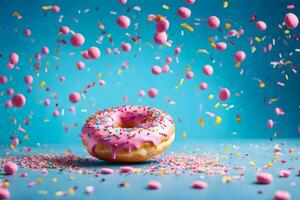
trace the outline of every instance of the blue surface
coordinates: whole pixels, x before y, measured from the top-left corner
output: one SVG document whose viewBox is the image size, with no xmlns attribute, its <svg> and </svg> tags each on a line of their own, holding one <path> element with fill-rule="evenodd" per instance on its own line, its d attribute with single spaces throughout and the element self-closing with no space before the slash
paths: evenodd
<svg viewBox="0 0 300 200">
<path fill-rule="evenodd" d="M 299 188 L 300 178 L 297 174 L 300 168 L 299 155 L 300 140 L 280 140 L 273 142 L 262 140 L 248 140 L 208 140 L 196 143 L 190 141 L 178 143 L 178 145 L 174 145 L 167 153 L 173 151 L 178 153 L 209 154 L 218 154 L 222 157 L 221 162 L 230 169 L 228 175 L 237 179 L 229 183 L 222 183 L 222 175 L 209 176 L 205 174 L 197 173 L 192 174 L 188 172 L 178 176 L 172 175 L 166 175 L 158 176 L 138 174 L 120 175 L 118 172 L 119 167 L 124 165 L 115 164 L 111 164 L 95 160 L 95 162 L 81 163 L 80 167 L 88 170 L 99 169 L 103 167 L 108 167 L 115 170 L 114 174 L 110 175 L 101 175 L 97 179 L 93 173 L 89 175 L 85 174 L 69 173 L 66 169 L 62 171 L 56 170 L 49 170 L 48 175 L 42 175 L 41 170 L 36 170 L 20 169 L 17 174 L 8 178 L 11 182 L 10 190 L 11 192 L 11 199 L 22 199 L 26 200 L 41 199 L 97 199 L 102 198 L 116 200 L 121 198 L 124 199 L 190 199 L 236 200 L 240 199 L 251 200 L 253 199 L 268 200 L 272 199 L 275 191 L 280 190 L 290 191 L 292 199 L 298 199 L 300 192 Z M 272 184 L 268 185 L 259 185 L 255 183 L 255 174 L 263 168 L 266 164 L 273 160 L 275 161 L 272 167 L 265 171 L 273 174 L 274 180 Z M 63 154 L 67 147 L 55 146 L 41 147 L 33 148 L 32 154 L 43 153 Z M 208 184 L 208 188 L 204 190 L 196 190 L 191 188 L 191 183 L 196 180 L 205 180 Z M 58 191 L 65 191 L 74 186 L 79 187 L 73 196 L 55 197 L 54 193 Z M 162 189 L 154 191 L 146 189 L 149 180 L 155 180 L 161 182 Z M 279 178 L 277 175 L 280 169 L 290 169 L 292 175 L 288 178 Z M 81 147 L 70 146 L 69 150 L 76 155 L 86 156 L 88 154 L 81 150 Z M 275 144 L 279 146 L 282 154 L 278 160 L 274 159 L 274 149 Z M 32 181 L 36 181 L 38 178 L 42 178 L 44 183 L 38 184 L 31 188 L 27 188 L 27 184 Z M 86 186 L 94 186 L 94 193 L 90 195 L 85 195 L 85 190 Z M 132 166 L 142 168 L 148 168 L 152 163 L 145 163 Z M 129 182 L 130 186 L 126 188 L 118 187 L 121 182 Z M 24 178 L 17 177 L 22 172 L 29 173 L 28 177 Z M 250 161 L 254 162 L 257 166 L 253 167 L 248 166 Z M 246 169 L 239 171 L 234 169 L 234 167 L 243 167 Z M 47 191 L 46 195 L 37 194 L 40 191 Z M 294 149 L 294 153 L 287 153 L 290 148 Z M 53 177 L 57 178 L 56 184 L 51 181 Z M 225 152 L 225 147 L 230 147 L 230 151 Z M 106 179 L 105 182 L 101 182 L 102 177 Z M 287 163 L 280 163 L 283 159 Z M 70 177 L 75 178 L 70 181 Z M 259 190 L 263 194 L 258 194 Z"/>
</svg>

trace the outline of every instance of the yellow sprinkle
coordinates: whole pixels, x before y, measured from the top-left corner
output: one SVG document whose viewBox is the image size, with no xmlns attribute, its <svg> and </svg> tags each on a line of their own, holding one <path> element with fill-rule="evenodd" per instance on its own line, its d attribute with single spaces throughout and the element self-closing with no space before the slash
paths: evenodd
<svg viewBox="0 0 300 200">
<path fill-rule="evenodd" d="M 220 116 L 216 116 L 215 120 L 215 124 L 218 125 L 222 122 L 222 118 Z"/>
<path fill-rule="evenodd" d="M 185 139 L 186 139 L 187 135 L 187 133 L 186 132 L 182 132 L 182 138 Z"/>
<path fill-rule="evenodd" d="M 284 34 L 289 34 L 290 33 L 288 29 L 284 31 Z"/>
<path fill-rule="evenodd" d="M 10 183 L 7 181 L 3 181 L 2 183 L 2 187 L 7 188 L 9 187 Z"/>
<path fill-rule="evenodd" d="M 216 103 L 214 107 L 217 108 L 219 108 L 220 104 L 221 103 Z"/>
<path fill-rule="evenodd" d="M 168 10 L 170 9 L 168 5 L 163 4 L 162 7 L 163 9 Z"/>
<path fill-rule="evenodd" d="M 228 183 L 232 182 L 232 177 L 230 176 L 224 176 L 223 175 L 222 180 L 224 183 Z"/>
<path fill-rule="evenodd" d="M 182 23 L 181 26 L 191 32 L 193 32 L 194 31 L 193 27 L 192 27 L 188 24 L 186 23 Z"/>
<path fill-rule="evenodd" d="M 214 99 L 214 95 L 212 94 L 210 94 L 209 97 L 210 100 Z"/>
<path fill-rule="evenodd" d="M 170 42 L 165 42 L 164 44 L 169 47 L 173 46 L 172 45 L 172 43 Z"/>
<path fill-rule="evenodd" d="M 62 191 L 57 191 L 56 193 L 55 191 L 55 196 L 59 197 L 64 195 L 64 192 Z"/>
<path fill-rule="evenodd" d="M 14 150 L 15 148 L 16 147 L 12 144 L 10 144 L 10 149 Z"/>
<path fill-rule="evenodd" d="M 186 71 L 190 71 L 191 69 L 191 68 L 188 64 L 185 68 Z"/>
<path fill-rule="evenodd" d="M 38 178 L 37 181 L 37 183 L 41 184 L 43 181 L 43 179 L 42 178 Z"/>
<path fill-rule="evenodd" d="M 227 8 L 229 4 L 228 1 L 224 1 L 223 3 L 223 7 L 226 8 Z"/>
<path fill-rule="evenodd" d="M 202 127 L 204 127 L 204 119 L 202 118 L 201 117 L 198 121 L 199 125 Z"/>
<path fill-rule="evenodd" d="M 216 48 L 216 44 L 215 43 L 211 43 L 211 48 L 215 49 Z"/>
<path fill-rule="evenodd" d="M 235 66 L 236 68 L 240 68 L 240 63 L 238 62 L 234 64 L 236 65 Z"/>
<path fill-rule="evenodd" d="M 272 167 L 273 165 L 273 163 L 269 162 L 267 164 L 268 167 Z"/>
<path fill-rule="evenodd" d="M 47 10 L 51 9 L 51 6 L 42 6 L 41 10 L 42 9 L 43 10 Z"/>
<path fill-rule="evenodd" d="M 249 166 L 254 167 L 256 166 L 255 162 L 251 161 L 249 162 Z"/>
<path fill-rule="evenodd" d="M 230 146 L 226 146 L 225 148 L 225 152 L 229 152 L 231 148 Z"/>
<path fill-rule="evenodd" d="M 117 73 L 119 75 L 121 75 L 123 71 L 121 70 L 123 69 L 119 69 Z"/>
<path fill-rule="evenodd" d="M 12 15 L 18 19 L 22 19 L 22 17 L 19 12 L 15 11 L 14 11 Z"/>
<path fill-rule="evenodd" d="M 266 86 L 264 82 L 260 82 L 259 85 L 260 88 L 265 88 L 265 86 Z"/>
<path fill-rule="evenodd" d="M 138 174 L 142 172 L 142 169 L 140 168 L 136 168 L 135 170 L 135 174 L 136 173 Z"/>
<path fill-rule="evenodd" d="M 231 28 L 231 24 L 229 23 L 225 23 L 225 27 L 227 30 Z"/>
<path fill-rule="evenodd" d="M 255 41 L 259 43 L 260 41 L 261 43 L 261 39 L 259 37 L 255 37 Z"/>
<path fill-rule="evenodd" d="M 184 82 L 184 78 L 181 78 L 180 81 L 179 85 L 182 86 Z"/>
<path fill-rule="evenodd" d="M 214 41 L 213 38 L 214 37 L 210 37 L 209 36 L 208 41 L 212 43 Z"/>
<path fill-rule="evenodd" d="M 287 74 L 285 74 L 285 79 L 288 80 L 289 78 Z"/>
<path fill-rule="evenodd" d="M 97 76 L 97 78 L 101 78 L 103 75 L 100 71 Z"/>
<path fill-rule="evenodd" d="M 205 49 L 199 49 L 198 51 L 199 53 L 208 54 L 208 51 Z"/>
<path fill-rule="evenodd" d="M 69 188 L 68 192 L 70 195 L 74 195 L 75 193 L 75 191 L 73 187 Z"/>
<path fill-rule="evenodd" d="M 41 81 L 39 85 L 41 86 L 39 87 L 44 87 L 46 83 L 47 82 L 43 81 L 42 82 Z"/>
<path fill-rule="evenodd" d="M 29 135 L 26 134 L 23 138 L 25 140 L 29 140 Z"/>
</svg>

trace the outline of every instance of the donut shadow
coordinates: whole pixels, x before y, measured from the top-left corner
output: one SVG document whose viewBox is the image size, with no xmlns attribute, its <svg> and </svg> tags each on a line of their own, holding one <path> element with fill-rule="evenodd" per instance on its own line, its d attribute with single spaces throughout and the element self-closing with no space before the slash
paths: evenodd
<svg viewBox="0 0 300 200">
<path fill-rule="evenodd" d="M 93 159 L 89 159 L 87 160 L 83 160 L 77 161 L 73 164 L 77 167 L 89 168 L 92 167 L 101 167 L 118 166 L 125 166 L 123 165 L 137 166 L 153 164 L 157 163 L 157 161 L 155 160 L 148 160 L 141 162 L 112 162 L 101 160 Z"/>
</svg>

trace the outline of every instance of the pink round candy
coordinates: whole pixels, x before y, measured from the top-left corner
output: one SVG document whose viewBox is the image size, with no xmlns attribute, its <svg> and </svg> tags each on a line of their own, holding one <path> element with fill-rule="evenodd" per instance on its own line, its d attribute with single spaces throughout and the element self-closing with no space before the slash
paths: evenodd
<svg viewBox="0 0 300 200">
<path fill-rule="evenodd" d="M 235 36 L 239 33 L 234 29 L 230 30 L 229 30 L 227 35 L 231 37 L 234 36 Z"/>
<path fill-rule="evenodd" d="M 86 50 L 82 52 L 82 57 L 85 59 L 90 59 L 88 52 L 88 50 L 87 52 Z"/>
<path fill-rule="evenodd" d="M 3 200 L 11 198 L 10 197 L 10 193 L 8 189 L 3 187 L 0 187 L 0 199 Z"/>
<path fill-rule="evenodd" d="M 121 168 L 120 166 L 120 171 L 118 172 L 123 173 L 134 173 L 135 172 L 135 168 L 134 168 L 130 166 L 122 166 Z"/>
<path fill-rule="evenodd" d="M 175 48 L 174 53 L 176 55 L 180 54 L 181 53 L 181 49 L 182 48 L 179 47 Z"/>
<path fill-rule="evenodd" d="M 223 101 L 226 101 L 230 96 L 230 91 L 226 88 L 222 88 L 219 93 L 219 99 Z"/>
<path fill-rule="evenodd" d="M 58 110 L 54 110 L 53 115 L 54 117 L 58 117 L 59 115 L 59 111 Z"/>
<path fill-rule="evenodd" d="M 34 83 L 33 82 L 33 77 L 30 75 L 26 75 L 24 78 L 24 82 L 29 85 L 30 84 Z"/>
<path fill-rule="evenodd" d="M 3 75 L 0 75 L 0 84 L 6 84 L 7 80 L 7 77 Z"/>
<path fill-rule="evenodd" d="M 45 98 L 44 103 L 45 106 L 49 106 L 51 102 L 50 99 L 46 99 Z"/>
<path fill-rule="evenodd" d="M 129 27 L 131 22 L 130 23 L 130 18 L 126 17 L 128 16 L 122 15 L 118 17 L 116 22 L 117 22 L 118 25 L 122 28 L 127 28 Z"/>
<path fill-rule="evenodd" d="M 186 74 L 186 78 L 188 79 L 192 79 L 194 77 L 194 73 L 192 71 L 188 71 Z"/>
<path fill-rule="evenodd" d="M 163 73 L 165 73 L 169 72 L 170 68 L 169 65 L 165 65 L 161 68 Z"/>
<path fill-rule="evenodd" d="M 267 26 L 265 22 L 263 21 L 257 21 L 256 24 L 256 28 L 261 31 L 263 31 L 267 29 Z"/>
<path fill-rule="evenodd" d="M 216 45 L 216 49 L 220 51 L 224 51 L 227 47 L 227 44 L 224 42 L 218 42 Z"/>
<path fill-rule="evenodd" d="M 63 35 L 65 35 L 69 33 L 70 32 L 70 28 L 67 26 L 62 26 L 60 29 L 59 33 Z"/>
<path fill-rule="evenodd" d="M 59 80 L 62 82 L 63 82 L 67 79 L 63 76 L 61 76 Z"/>
<path fill-rule="evenodd" d="M 76 67 L 77 65 L 77 69 L 81 70 L 85 68 L 85 63 L 81 61 L 79 61 L 78 63 L 77 61 Z"/>
<path fill-rule="evenodd" d="M 7 69 L 12 70 L 14 67 L 14 65 L 10 63 L 7 63 Z"/>
<path fill-rule="evenodd" d="M 8 88 L 6 92 L 7 95 L 12 95 L 14 93 L 14 89 L 12 88 Z"/>
<path fill-rule="evenodd" d="M 7 100 L 5 103 L 5 107 L 8 108 L 10 108 L 12 105 L 12 101 L 11 100 Z"/>
<path fill-rule="evenodd" d="M 14 53 L 11 53 L 9 57 L 9 61 L 12 65 L 16 65 L 19 61 L 19 57 L 18 54 L 13 52 Z"/>
<path fill-rule="evenodd" d="M 99 83 L 98 81 L 99 85 L 104 86 L 106 84 L 105 80 L 99 80 Z"/>
<path fill-rule="evenodd" d="M 199 86 L 201 90 L 206 90 L 208 86 L 209 85 L 205 82 L 200 83 L 200 86 Z"/>
<path fill-rule="evenodd" d="M 186 3 L 191 5 L 195 3 L 196 0 L 185 0 Z"/>
<path fill-rule="evenodd" d="M 113 173 L 113 169 L 107 168 L 102 168 L 101 170 L 101 174 L 112 174 Z"/>
<path fill-rule="evenodd" d="M 166 63 L 170 64 L 172 62 L 172 58 L 170 57 L 168 57 L 165 59 Z"/>
<path fill-rule="evenodd" d="M 60 11 L 60 7 L 56 5 L 55 5 L 51 7 L 51 10 L 56 13 L 58 13 Z"/>
<path fill-rule="evenodd" d="M 288 170 L 283 169 L 279 171 L 279 177 L 283 178 L 287 178 L 291 176 L 291 172 Z"/>
<path fill-rule="evenodd" d="M 191 15 L 191 10 L 185 7 L 181 7 L 177 10 L 177 14 L 180 18 L 184 19 L 188 19 Z"/>
<path fill-rule="evenodd" d="M 272 174 L 261 172 L 263 173 L 259 173 L 256 177 L 256 182 L 259 184 L 269 184 L 273 182 L 273 178 Z"/>
<path fill-rule="evenodd" d="M 96 59 L 100 57 L 101 56 L 101 52 L 98 47 L 90 47 L 88 50 L 88 52 L 89 58 L 94 59 Z"/>
<path fill-rule="evenodd" d="M 72 35 L 70 39 L 71 44 L 76 47 L 78 47 L 84 44 L 85 40 L 84 36 L 83 35 L 79 33 L 76 33 Z"/>
<path fill-rule="evenodd" d="M 146 94 L 144 90 L 140 90 L 139 93 L 140 98 L 141 97 L 145 96 L 145 94 Z"/>
<path fill-rule="evenodd" d="M 154 42 L 159 45 L 161 45 L 165 43 L 167 41 L 168 37 L 166 33 L 167 32 L 156 32 L 154 36 Z"/>
<path fill-rule="evenodd" d="M 234 58 L 235 62 L 239 63 L 244 61 L 246 57 L 246 55 L 244 51 L 237 51 L 234 56 Z"/>
<path fill-rule="evenodd" d="M 50 54 L 48 53 L 50 52 L 48 47 L 47 46 L 43 46 L 45 47 L 42 47 L 42 53 L 46 55 Z"/>
<path fill-rule="evenodd" d="M 40 60 L 41 60 L 42 56 L 41 54 L 37 53 L 35 55 L 35 59 Z"/>
<path fill-rule="evenodd" d="M 274 200 L 290 200 L 291 198 L 291 197 L 290 193 L 285 191 L 279 191 L 281 190 L 277 191 L 276 192 L 274 196 Z"/>
<path fill-rule="evenodd" d="M 6 175 L 13 175 L 16 171 L 17 173 L 18 168 L 17 164 L 11 161 L 9 161 L 4 165 L 3 169 Z"/>
<path fill-rule="evenodd" d="M 127 52 L 131 50 L 131 44 L 129 43 L 122 43 L 121 48 L 124 52 Z"/>
<path fill-rule="evenodd" d="M 202 71 L 203 69 L 203 73 L 208 76 L 211 76 L 212 75 L 214 71 L 212 66 L 207 64 L 208 65 L 204 65 Z"/>
<path fill-rule="evenodd" d="M 209 186 L 208 185 L 206 182 L 202 181 L 196 181 L 192 183 L 192 188 L 197 189 L 205 189 Z"/>
<path fill-rule="evenodd" d="M 151 70 L 152 74 L 157 75 L 159 75 L 162 71 L 161 67 L 159 66 L 155 66 L 157 65 L 153 66 Z"/>
<path fill-rule="evenodd" d="M 81 98 L 79 93 L 75 92 L 73 92 L 69 95 L 69 99 L 71 103 L 75 103 L 79 102 Z"/>
<path fill-rule="evenodd" d="M 12 104 L 17 108 L 19 108 L 25 105 L 26 101 L 26 99 L 24 95 L 19 93 L 20 94 L 15 94 L 12 98 Z"/>
<path fill-rule="evenodd" d="M 148 189 L 155 190 L 162 188 L 161 187 L 161 183 L 156 181 L 149 181 L 148 184 Z"/>
<path fill-rule="evenodd" d="M 148 96 L 151 98 L 155 98 L 158 94 L 158 90 L 155 88 L 150 88 L 148 91 Z"/>
<path fill-rule="evenodd" d="M 18 138 L 13 138 L 12 144 L 16 147 L 20 144 L 18 143 L 20 143 Z"/>
<path fill-rule="evenodd" d="M 127 0 L 119 0 L 119 3 L 122 4 L 126 4 L 127 2 Z"/>
<path fill-rule="evenodd" d="M 220 23 L 220 22 L 219 18 L 215 16 L 212 16 L 208 18 L 207 21 L 209 28 L 214 29 L 218 27 L 219 27 Z"/>
<path fill-rule="evenodd" d="M 273 128 L 274 124 L 274 121 L 271 119 L 270 118 L 267 122 L 268 129 L 269 128 Z"/>
<path fill-rule="evenodd" d="M 30 36 L 32 32 L 31 31 L 30 29 L 25 29 L 24 31 L 24 35 L 28 37 L 29 36 Z"/>
<path fill-rule="evenodd" d="M 294 29 L 298 26 L 299 22 L 299 20 L 297 16 L 295 14 L 291 13 L 287 13 L 285 16 L 284 21 L 288 28 L 290 29 Z"/>
<path fill-rule="evenodd" d="M 156 27 L 156 31 L 159 32 L 164 32 L 168 30 L 169 26 L 169 21 L 166 19 L 161 19 L 161 20 L 157 22 Z"/>
</svg>

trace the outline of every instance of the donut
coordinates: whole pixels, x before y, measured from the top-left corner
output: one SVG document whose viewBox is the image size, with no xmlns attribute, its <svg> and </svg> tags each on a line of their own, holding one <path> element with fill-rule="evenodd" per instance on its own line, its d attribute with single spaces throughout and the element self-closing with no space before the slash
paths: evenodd
<svg viewBox="0 0 300 200">
<path fill-rule="evenodd" d="M 175 138 L 175 127 L 173 119 L 169 114 L 153 107 L 136 105 L 124 105 L 126 106 L 113 107 L 98 111 L 88 118 L 82 128 L 81 137 L 84 145 L 89 154 L 101 160 L 104 160 L 112 162 L 141 162 L 148 159 L 156 157 L 162 153 L 171 145 Z"/>
</svg>

